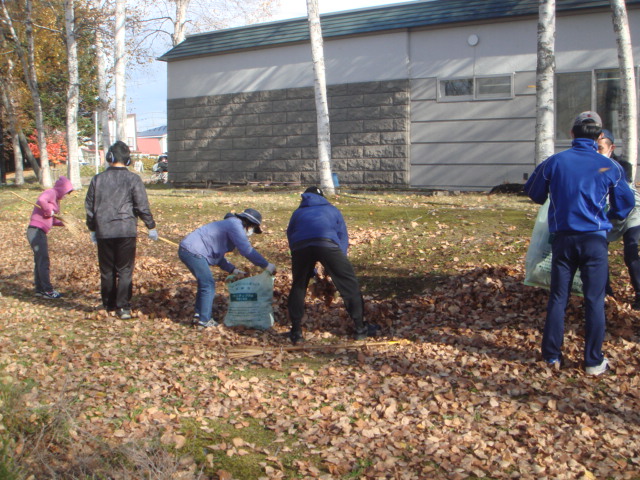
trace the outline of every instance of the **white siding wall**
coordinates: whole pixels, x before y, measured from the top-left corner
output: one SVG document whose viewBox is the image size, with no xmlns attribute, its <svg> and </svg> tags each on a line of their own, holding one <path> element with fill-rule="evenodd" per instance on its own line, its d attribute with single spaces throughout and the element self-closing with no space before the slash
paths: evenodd
<svg viewBox="0 0 640 480">
<path fill-rule="evenodd" d="M 229 93 L 262 91 L 314 86 L 314 81 L 310 45 L 294 45 L 225 55 L 197 58 L 168 63 L 168 99 L 188 98 Z M 393 33 L 383 35 L 352 38 L 325 42 L 325 59 L 328 84 L 354 83 L 408 78 L 407 67 L 407 33 Z"/>
</svg>

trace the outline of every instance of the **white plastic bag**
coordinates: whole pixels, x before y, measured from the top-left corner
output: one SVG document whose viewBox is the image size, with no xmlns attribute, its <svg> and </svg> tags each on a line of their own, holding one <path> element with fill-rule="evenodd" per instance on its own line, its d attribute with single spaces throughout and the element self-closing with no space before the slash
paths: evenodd
<svg viewBox="0 0 640 480">
<path fill-rule="evenodd" d="M 549 199 L 540 207 L 533 230 L 529 247 L 526 255 L 524 284 L 549 289 L 551 280 L 552 249 L 551 242 L 551 238 L 548 226 L 548 219 Z M 573 280 L 571 292 L 578 295 L 582 295 L 582 281 L 577 271 Z"/>
<path fill-rule="evenodd" d="M 225 327 L 241 326 L 263 330 L 270 328 L 274 325 L 273 306 L 272 308 L 274 279 L 266 270 L 260 274 L 227 284 L 227 289 L 229 293 L 229 307 L 224 319 Z"/>
</svg>

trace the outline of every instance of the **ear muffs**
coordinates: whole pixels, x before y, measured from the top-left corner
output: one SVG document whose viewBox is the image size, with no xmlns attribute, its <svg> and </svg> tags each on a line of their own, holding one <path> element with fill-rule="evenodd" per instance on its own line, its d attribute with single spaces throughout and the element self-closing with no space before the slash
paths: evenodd
<svg viewBox="0 0 640 480">
<path fill-rule="evenodd" d="M 106 155 L 106 161 L 109 163 L 115 163 L 116 159 L 111 149 L 109 149 Z M 129 156 L 125 162 L 125 166 L 130 166 L 131 162 L 131 157 Z"/>
</svg>

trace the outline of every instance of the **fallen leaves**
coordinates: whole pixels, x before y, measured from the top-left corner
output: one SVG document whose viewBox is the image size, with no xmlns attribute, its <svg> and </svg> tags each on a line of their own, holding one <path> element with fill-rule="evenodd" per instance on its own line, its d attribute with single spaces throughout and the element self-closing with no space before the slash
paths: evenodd
<svg viewBox="0 0 640 480">
<path fill-rule="evenodd" d="M 85 239 L 51 237 L 55 285 L 68 294 L 60 303 L 48 303 L 31 298 L 31 252 L 22 235 L 23 223 L 3 219 L 0 286 L 0 360 L 2 375 L 37 385 L 24 400 L 25 406 L 52 406 L 67 396 L 72 409 L 74 453 L 96 453 L 95 437 L 115 445 L 156 438 L 169 451 L 187 450 L 197 440 L 204 446 L 200 465 L 212 478 L 235 479 L 233 468 L 218 464 L 221 455 L 231 462 L 252 458 L 266 478 L 471 478 L 634 478 L 640 470 L 638 413 L 640 404 L 638 317 L 623 301 L 607 300 L 608 334 L 605 345 L 614 373 L 593 379 L 582 374 L 583 314 L 580 299 L 570 299 L 565 338 L 566 367 L 556 372 L 538 362 L 547 293 L 522 285 L 522 265 L 500 265 L 470 261 L 459 255 L 438 260 L 455 264 L 455 271 L 420 294 L 397 299 L 366 296 L 366 318 L 383 326 L 383 342 L 402 338 L 403 344 L 352 349 L 340 346 L 353 327 L 328 280 L 306 298 L 305 343 L 321 349 L 288 350 L 286 308 L 290 273 L 286 265 L 279 266 L 273 303 L 278 322 L 271 333 L 222 328 L 202 332 L 186 327 L 195 299 L 195 282 L 170 248 L 141 241 L 135 275 L 137 320 L 124 322 L 94 308 L 100 296 L 95 248 Z M 457 247 L 447 234 L 459 227 L 436 220 L 434 230 L 421 232 L 421 219 L 393 225 L 352 227 L 352 249 L 373 248 L 385 242 L 393 247 L 389 257 L 403 256 L 412 246 L 406 235 L 427 237 L 434 243 L 414 250 L 417 270 L 434 269 L 430 251 L 449 252 Z M 466 249 L 516 249 L 497 234 L 488 239 L 469 232 L 461 237 Z M 226 354 L 242 346 L 262 354 L 238 359 Z M 274 250 L 287 253 L 286 241 L 275 234 L 268 241 Z M 174 239 L 189 229 L 182 225 L 166 227 Z M 217 310 L 225 309 L 225 290 L 218 290 Z M 191 457 L 178 470 L 195 475 Z M 259 442 L 252 438 L 257 430 L 267 439 Z M 203 212 L 211 206 L 205 201 L 197 200 Z M 222 289 L 224 273 L 214 271 Z M 60 461 L 73 470 L 73 458 Z M 226 436 L 212 436 L 224 425 Z M 65 450 L 53 441 L 51 449 Z M 515 232 L 510 224 L 503 231 Z"/>
</svg>

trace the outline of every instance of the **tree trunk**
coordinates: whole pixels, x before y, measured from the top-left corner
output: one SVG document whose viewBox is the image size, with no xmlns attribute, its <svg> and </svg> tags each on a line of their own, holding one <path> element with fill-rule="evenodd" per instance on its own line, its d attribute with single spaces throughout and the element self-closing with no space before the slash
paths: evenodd
<svg viewBox="0 0 640 480">
<path fill-rule="evenodd" d="M 27 83 L 32 98 L 40 155 L 41 168 L 36 172 L 43 187 L 48 188 L 53 187 L 49 165 L 44 118 L 38 85 L 35 60 L 35 43 L 33 31 L 32 14 L 32 0 L 26 0 L 25 5 L 26 18 L 25 19 L 25 29 L 27 45 L 27 53 L 25 53 L 19 38 L 15 31 L 11 17 L 8 12 L 3 1 L 2 4 L 2 13 L 10 35 L 13 40 L 16 53 L 21 62 L 23 69 L 26 83 Z"/>
<path fill-rule="evenodd" d="M 116 0 L 115 31 L 115 79 L 116 101 L 116 140 L 120 140 L 127 143 L 126 85 L 125 73 L 126 63 L 125 25 L 126 17 L 126 0 Z"/>
<path fill-rule="evenodd" d="M 621 135 L 623 142 L 622 148 L 624 157 L 632 166 L 632 178 L 635 183 L 638 151 L 638 109 L 634 67 L 632 46 L 628 18 L 624 0 L 610 0 L 613 15 L 612 16 L 614 30 L 616 35 L 621 83 L 620 119 Z"/>
<path fill-rule="evenodd" d="M 46 188 L 50 188 L 53 186 L 49 164 L 44 117 L 38 84 L 35 57 L 35 39 L 33 30 L 32 15 L 32 0 L 26 0 L 27 17 L 26 24 L 26 33 L 28 49 L 28 60 L 27 65 L 28 81 L 33 100 L 38 142 L 40 152 L 41 184 Z"/>
<path fill-rule="evenodd" d="M 537 45 L 536 95 L 536 114 L 535 165 L 539 164 L 554 153 L 555 145 L 555 126 L 554 86 L 555 64 L 555 0 L 539 0 L 539 11 Z"/>
<path fill-rule="evenodd" d="M 0 81 L 4 85 L 0 90 L 0 102 L 6 112 L 9 123 L 9 130 L 12 141 L 15 173 L 14 178 L 14 185 L 24 185 L 23 157 L 20 150 L 18 138 L 18 120 L 13 103 L 13 98 L 15 98 L 15 91 L 12 79 L 13 77 L 14 63 L 9 55 L 6 59 L 7 65 L 6 72 L 0 73 Z M 0 28 L 0 44 L 4 50 L 7 48 L 6 43 L 6 38 Z M 2 137 L 0 137 L 0 142 L 2 142 Z"/>
<path fill-rule="evenodd" d="M 109 97 L 107 85 L 107 76 L 108 72 L 107 63 L 104 47 L 103 33 L 100 25 L 96 29 L 96 34 L 95 38 L 97 71 L 96 73 L 97 79 L 99 100 L 98 103 L 98 122 L 100 126 L 101 137 L 101 141 L 96 137 L 96 149 L 102 142 L 102 147 L 105 152 L 111 143 L 109 127 Z M 93 7 L 96 12 L 101 12 L 102 9 L 100 0 L 93 0 Z"/>
<path fill-rule="evenodd" d="M 315 78 L 315 99 L 317 115 L 318 153 L 319 164 L 318 164 L 321 188 L 329 195 L 335 195 L 335 190 L 332 176 L 331 163 L 330 126 L 323 47 L 323 41 L 317 0 L 307 0 L 307 7 L 313 65 Z"/>
<path fill-rule="evenodd" d="M 77 123 L 79 100 L 79 86 L 78 57 L 75 27 L 75 23 L 74 0 L 65 0 L 64 4 L 65 10 L 65 25 L 67 56 L 67 62 L 69 81 L 67 96 L 66 118 L 67 138 L 67 171 L 68 177 L 72 184 L 74 190 L 81 190 L 82 186 L 80 172 L 78 154 L 79 150 L 78 141 L 78 127 Z"/>
<path fill-rule="evenodd" d="M 12 143 L 14 158 L 15 173 L 14 178 L 14 185 L 24 185 L 24 171 L 23 156 L 20 147 L 19 134 L 16 132 L 11 132 Z"/>
<path fill-rule="evenodd" d="M 185 39 L 186 24 L 187 18 L 187 11 L 190 1 L 191 0 L 175 0 L 176 8 L 176 19 L 174 23 L 174 32 L 172 37 L 173 47 L 180 43 Z"/>
<path fill-rule="evenodd" d="M 41 174 L 41 168 L 28 145 L 28 141 L 23 131 L 21 129 L 18 134 L 20 149 L 23 157 L 26 157 L 33 170 L 36 177 L 40 178 Z"/>
<path fill-rule="evenodd" d="M 9 129 L 12 140 L 14 159 L 15 168 L 14 185 L 20 185 L 24 184 L 23 157 L 21 153 L 18 137 L 19 130 L 17 117 L 11 100 L 12 90 L 9 78 L 3 78 L 2 81 L 4 82 L 5 88 L 1 88 L 1 96 L 0 101 L 6 113 L 9 120 Z M 8 71 L 12 70 L 11 65 Z"/>
<path fill-rule="evenodd" d="M 98 109 L 99 117 L 99 121 L 101 129 L 102 145 L 103 150 L 106 152 L 111 143 L 109 125 L 109 101 L 107 83 L 107 64 L 105 56 L 102 34 L 98 33 L 96 36 L 97 54 L 98 84 L 98 91 L 100 99 Z M 97 138 L 95 142 L 99 143 Z"/>
<path fill-rule="evenodd" d="M 6 176 L 4 143 L 4 130 L 2 121 L 1 108 L 0 110 L 0 184 L 6 184 Z"/>
</svg>

